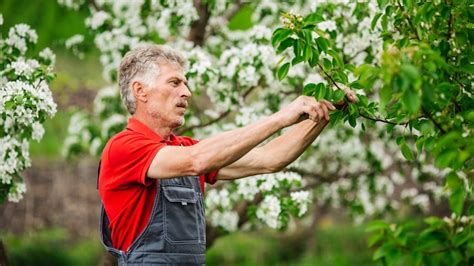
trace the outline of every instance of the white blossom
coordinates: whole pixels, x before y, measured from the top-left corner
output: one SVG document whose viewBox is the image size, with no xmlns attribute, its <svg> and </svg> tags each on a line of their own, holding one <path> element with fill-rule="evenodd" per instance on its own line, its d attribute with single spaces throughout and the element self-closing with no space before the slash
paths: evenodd
<svg viewBox="0 0 474 266">
<path fill-rule="evenodd" d="M 43 59 L 48 62 L 51 62 L 48 65 L 52 67 L 53 66 L 54 66 L 56 61 L 56 57 L 55 55 L 50 48 L 44 48 L 39 54 L 39 56 Z"/>
<path fill-rule="evenodd" d="M 70 38 L 65 41 L 65 47 L 69 49 L 75 46 L 76 46 L 84 41 L 84 36 L 79 34 L 77 34 L 70 37 Z"/>
<path fill-rule="evenodd" d="M 92 16 L 87 18 L 85 21 L 86 25 L 92 29 L 94 30 L 99 28 L 100 27 L 104 24 L 106 20 L 110 18 L 110 16 L 107 12 L 100 10 L 102 11 L 93 12 Z"/>
<path fill-rule="evenodd" d="M 34 122 L 32 126 L 32 138 L 35 140 L 39 141 L 43 136 L 45 131 L 43 126 L 42 124 L 38 122 Z"/>
<path fill-rule="evenodd" d="M 8 194 L 8 200 L 12 202 L 19 202 L 23 197 L 23 195 L 26 191 L 26 185 L 23 183 L 16 183 L 10 190 Z"/>
<path fill-rule="evenodd" d="M 295 192 L 292 192 L 291 195 L 291 199 L 297 203 L 299 210 L 298 216 L 302 216 L 303 215 L 307 212 L 308 208 L 309 203 L 310 205 L 311 199 L 311 195 L 309 191 L 299 191 Z"/>
<path fill-rule="evenodd" d="M 261 204 L 260 204 L 256 213 L 257 217 L 270 227 L 275 229 L 280 227 L 279 217 L 281 210 L 280 202 L 278 198 L 272 195 L 267 195 L 264 199 Z"/>
</svg>

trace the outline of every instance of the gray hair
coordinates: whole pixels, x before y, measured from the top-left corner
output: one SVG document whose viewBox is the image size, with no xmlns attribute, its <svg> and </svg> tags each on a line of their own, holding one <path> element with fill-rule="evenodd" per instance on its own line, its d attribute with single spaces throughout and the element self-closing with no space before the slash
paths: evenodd
<svg viewBox="0 0 474 266">
<path fill-rule="evenodd" d="M 160 64 L 164 64 L 169 63 L 180 67 L 184 70 L 187 66 L 187 60 L 181 53 L 167 46 L 161 45 L 142 45 L 126 53 L 120 64 L 119 73 L 119 84 L 121 97 L 130 114 L 134 114 L 136 110 L 136 102 L 133 94 L 132 87 L 133 81 L 139 81 L 151 87 L 155 79 L 160 73 Z"/>
</svg>

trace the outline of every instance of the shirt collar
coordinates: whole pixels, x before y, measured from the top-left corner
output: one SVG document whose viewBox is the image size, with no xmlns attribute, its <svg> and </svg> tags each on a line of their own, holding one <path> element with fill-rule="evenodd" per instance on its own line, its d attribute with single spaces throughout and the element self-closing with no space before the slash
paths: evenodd
<svg viewBox="0 0 474 266">
<path fill-rule="evenodd" d="M 152 139 L 163 143 L 171 144 L 175 144 L 179 145 L 182 144 L 181 140 L 176 136 L 173 134 L 170 135 L 170 139 L 168 140 L 164 140 L 160 135 L 156 133 L 146 125 L 137 119 L 132 117 L 128 119 L 128 122 L 127 129 L 131 130 L 135 132 L 141 133 L 148 137 Z"/>
</svg>

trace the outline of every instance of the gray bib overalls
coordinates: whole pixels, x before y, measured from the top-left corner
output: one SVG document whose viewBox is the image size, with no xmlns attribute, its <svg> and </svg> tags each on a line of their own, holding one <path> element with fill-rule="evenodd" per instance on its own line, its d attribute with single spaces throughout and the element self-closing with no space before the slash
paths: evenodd
<svg viewBox="0 0 474 266">
<path fill-rule="evenodd" d="M 160 179 L 157 183 L 158 188 L 149 222 L 143 231 L 126 252 L 116 249 L 112 247 L 111 234 L 109 228 L 109 220 L 103 206 L 100 223 L 101 239 L 107 250 L 117 257 L 119 265 L 168 265 L 205 264 L 206 235 L 203 196 L 200 184 L 199 176 L 190 176 L 168 179 Z"/>
</svg>

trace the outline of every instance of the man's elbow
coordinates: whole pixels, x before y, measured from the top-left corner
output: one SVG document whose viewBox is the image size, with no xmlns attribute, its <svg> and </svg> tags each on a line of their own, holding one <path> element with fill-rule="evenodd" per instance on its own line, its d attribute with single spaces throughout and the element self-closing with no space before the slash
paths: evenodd
<svg viewBox="0 0 474 266">
<path fill-rule="evenodd" d="M 190 153 L 190 171 L 192 175 L 202 175 L 212 171 L 212 165 L 210 164 L 211 160 L 205 159 L 203 155 L 202 154 L 198 154 L 193 152 L 194 153 Z"/>
<path fill-rule="evenodd" d="M 268 173 L 276 173 L 282 171 L 286 166 L 286 164 L 278 163 L 274 163 L 272 164 L 267 167 L 266 167 L 265 171 Z"/>
</svg>

